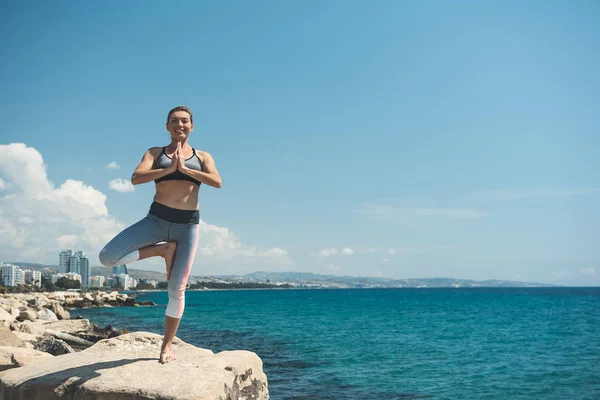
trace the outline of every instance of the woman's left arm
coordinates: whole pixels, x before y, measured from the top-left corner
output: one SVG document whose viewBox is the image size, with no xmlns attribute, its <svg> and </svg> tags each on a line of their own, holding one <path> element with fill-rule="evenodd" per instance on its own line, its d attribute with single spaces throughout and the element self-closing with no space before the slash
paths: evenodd
<svg viewBox="0 0 600 400">
<path fill-rule="evenodd" d="M 216 188 L 221 188 L 222 180 L 215 164 L 213 157 L 207 152 L 202 152 L 202 171 L 194 170 L 186 167 L 183 161 L 184 157 L 179 157 L 178 169 L 183 173 L 203 183 Z"/>
</svg>

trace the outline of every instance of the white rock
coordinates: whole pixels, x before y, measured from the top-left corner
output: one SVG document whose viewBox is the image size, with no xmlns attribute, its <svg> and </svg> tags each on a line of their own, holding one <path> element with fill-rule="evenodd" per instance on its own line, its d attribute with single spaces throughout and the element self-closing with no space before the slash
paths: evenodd
<svg viewBox="0 0 600 400">
<path fill-rule="evenodd" d="M 245 350 L 227 351 L 215 354 L 209 350 L 194 347 L 176 338 L 173 343 L 173 350 L 177 359 L 164 365 L 157 362 L 162 336 L 145 332 L 137 332 L 101 341 L 83 351 L 42 360 L 34 364 L 0 373 L 0 393 L 5 393 L 3 400 L 24 399 L 32 400 L 61 399 L 99 399 L 106 400 L 129 399 L 216 400 L 221 399 L 250 400 L 269 400 L 267 378 L 262 369 L 262 360 L 254 353 Z"/>
<path fill-rule="evenodd" d="M 17 337 L 25 342 L 25 343 L 31 345 L 27 347 L 33 348 L 36 343 L 42 340 L 43 336 L 39 336 L 34 334 L 18 331 L 13 331 L 12 333 Z"/>
<path fill-rule="evenodd" d="M 36 315 L 35 311 L 28 309 L 26 310 L 22 310 L 19 317 L 17 318 L 21 321 L 27 320 L 31 321 L 35 321 L 36 319 Z"/>
<path fill-rule="evenodd" d="M 35 364 L 41 360 L 54 357 L 51 354 L 27 348 L 19 348 L 4 346 L 0 346 L 0 371 L 4 371 L 13 368 L 21 367 L 27 365 Z"/>
<path fill-rule="evenodd" d="M 53 312 L 46 308 L 44 308 L 36 312 L 36 316 L 38 320 L 46 321 L 50 322 L 54 321 L 58 321 L 57 315 Z"/>
<path fill-rule="evenodd" d="M 24 341 L 16 336 L 12 331 L 5 327 L 0 327 L 0 345 L 6 346 L 17 347 L 27 347 Z"/>
<path fill-rule="evenodd" d="M 88 319 L 75 319 L 73 320 L 62 320 L 48 323 L 44 323 L 44 328 L 67 333 L 87 332 L 92 326 Z"/>
<path fill-rule="evenodd" d="M 5 309 L 0 309 L 0 325 L 9 326 L 15 319 L 15 317 L 10 313 L 4 310 Z"/>
<path fill-rule="evenodd" d="M 19 327 L 18 331 L 26 333 L 40 336 L 44 335 L 46 328 L 42 323 L 42 321 L 30 322 L 32 321 L 23 321 Z"/>
</svg>

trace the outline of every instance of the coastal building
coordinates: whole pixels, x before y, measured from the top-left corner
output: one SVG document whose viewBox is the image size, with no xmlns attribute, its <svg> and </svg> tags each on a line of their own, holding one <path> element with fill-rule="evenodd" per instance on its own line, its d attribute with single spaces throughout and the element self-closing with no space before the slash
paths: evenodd
<svg viewBox="0 0 600 400">
<path fill-rule="evenodd" d="M 106 280 L 106 286 L 111 288 L 114 287 L 118 287 L 124 290 L 128 290 L 132 289 L 136 287 L 138 283 L 136 279 L 127 274 L 122 273 L 120 274 L 111 274 Z"/>
<path fill-rule="evenodd" d="M 73 272 L 70 272 L 66 273 L 62 273 L 54 274 L 51 276 L 51 280 L 53 284 L 57 284 L 56 283 L 60 278 L 65 277 L 71 280 L 76 280 L 80 282 L 81 284 L 81 275 Z"/>
<path fill-rule="evenodd" d="M 137 287 L 137 284 L 148 284 L 156 288 L 158 284 L 158 281 L 156 280 L 150 280 L 147 278 L 140 278 L 137 283 L 136 285 Z"/>
<path fill-rule="evenodd" d="M 70 272 L 69 266 L 71 257 L 74 255 L 72 250 L 65 250 L 60 252 L 59 259 L 59 268 L 58 272 L 61 273 L 65 273 Z"/>
<path fill-rule="evenodd" d="M 25 284 L 25 279 L 23 271 L 17 265 L 1 263 L 1 268 L 2 286 L 16 286 Z"/>
<path fill-rule="evenodd" d="M 39 271 L 31 270 L 25 270 L 24 272 L 25 284 L 35 285 L 33 286 L 41 287 L 42 275 L 43 274 Z"/>
<path fill-rule="evenodd" d="M 80 260 L 79 256 L 74 254 L 70 257 L 69 264 L 69 268 L 67 272 L 73 273 L 80 274 Z"/>
<path fill-rule="evenodd" d="M 89 287 L 90 285 L 91 273 L 91 268 L 88 257 L 82 256 L 80 259 L 79 264 L 80 268 L 81 282 L 82 287 Z"/>
<path fill-rule="evenodd" d="M 132 277 L 127 274 L 120 274 L 116 276 L 118 281 L 119 286 L 123 288 L 123 290 L 129 290 L 136 287 L 137 285 L 137 281 Z"/>
<path fill-rule="evenodd" d="M 122 265 L 114 266 L 112 268 L 112 273 L 113 275 L 128 274 L 128 270 L 126 264 L 120 264 Z"/>
<path fill-rule="evenodd" d="M 105 285 L 106 286 L 110 288 L 111 288 L 119 285 L 118 279 L 116 275 L 110 275 L 110 276 L 106 278 Z"/>
<path fill-rule="evenodd" d="M 92 276 L 90 279 L 89 287 L 98 288 L 100 288 L 104 286 L 106 279 L 104 276 Z"/>
<path fill-rule="evenodd" d="M 91 275 L 89 268 L 89 259 L 85 255 L 84 250 L 79 250 L 75 252 L 70 249 L 61 251 L 59 255 L 59 269 L 58 273 L 73 273 L 85 276 L 87 275 L 88 279 Z M 87 284 L 87 280 L 81 283 L 83 284 Z"/>
</svg>

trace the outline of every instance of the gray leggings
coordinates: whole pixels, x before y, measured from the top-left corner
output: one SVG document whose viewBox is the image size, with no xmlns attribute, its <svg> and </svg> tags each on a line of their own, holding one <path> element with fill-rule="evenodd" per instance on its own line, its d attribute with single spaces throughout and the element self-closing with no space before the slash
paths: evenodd
<svg viewBox="0 0 600 400">
<path fill-rule="evenodd" d="M 170 208 L 154 201 L 147 216 L 124 230 L 112 239 L 101 251 L 99 255 L 100 262 L 107 267 L 118 265 L 137 260 L 131 258 L 131 253 L 136 252 L 141 248 L 156 244 L 160 242 L 176 242 L 177 246 L 168 286 L 168 303 L 165 315 L 176 318 L 181 318 L 185 307 L 185 291 L 188 279 L 195 256 L 198 241 L 199 229 L 199 218 L 197 210 L 181 210 Z"/>
</svg>

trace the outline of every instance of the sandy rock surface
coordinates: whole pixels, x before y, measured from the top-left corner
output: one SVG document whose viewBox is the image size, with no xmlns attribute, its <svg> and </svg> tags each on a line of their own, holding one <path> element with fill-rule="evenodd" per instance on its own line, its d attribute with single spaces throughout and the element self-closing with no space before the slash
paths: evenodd
<svg viewBox="0 0 600 400">
<path fill-rule="evenodd" d="M 145 332 L 135 332 L 100 341 L 83 351 L 39 360 L 35 363 L 8 370 L 0 373 L 0 398 L 8 400 L 26 398 L 31 400 L 54 399 L 126 399 L 219 400 L 265 400 L 269 398 L 267 378 L 262 369 L 262 361 L 255 353 L 243 350 L 227 351 L 215 354 L 209 350 L 198 348 L 175 338 L 173 350 L 177 360 L 162 365 L 157 361 L 163 336 Z"/>
</svg>

